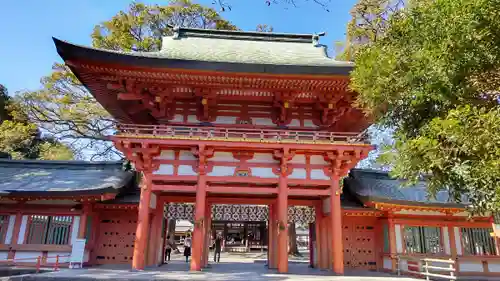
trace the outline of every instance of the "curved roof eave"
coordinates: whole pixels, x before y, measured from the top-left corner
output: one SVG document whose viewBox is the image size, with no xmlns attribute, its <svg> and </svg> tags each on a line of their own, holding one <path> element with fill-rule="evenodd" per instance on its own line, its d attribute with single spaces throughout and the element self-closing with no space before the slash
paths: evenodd
<svg viewBox="0 0 500 281">
<path fill-rule="evenodd" d="M 292 65 L 294 64 L 285 65 L 240 63 L 217 61 L 184 60 L 161 57 L 158 52 L 146 53 L 127 53 L 116 51 L 98 49 L 74 44 L 54 38 L 53 39 L 58 53 L 64 61 L 72 60 L 93 62 L 98 63 L 115 64 L 132 67 L 163 68 L 194 70 L 216 71 L 238 73 L 245 73 L 303 75 L 332 75 L 347 76 L 354 69 L 354 64 L 347 62 L 336 65 Z"/>
</svg>

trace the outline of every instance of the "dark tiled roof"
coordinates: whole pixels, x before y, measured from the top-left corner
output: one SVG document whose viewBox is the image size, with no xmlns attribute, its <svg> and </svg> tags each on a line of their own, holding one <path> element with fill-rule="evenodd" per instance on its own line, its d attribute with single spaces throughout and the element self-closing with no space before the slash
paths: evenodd
<svg viewBox="0 0 500 281">
<path fill-rule="evenodd" d="M 133 177 L 133 173 L 123 171 L 121 162 L 99 162 L 65 161 L 11 160 L 0 159 L 0 192 L 4 193 L 39 193 L 48 194 L 74 192 L 86 194 L 91 193 L 114 192 L 128 184 Z"/>
<path fill-rule="evenodd" d="M 415 185 L 406 187 L 402 180 L 394 179 L 389 176 L 387 172 L 371 170 L 352 169 L 349 176 L 345 181 L 346 187 L 350 192 L 354 194 L 363 201 L 388 202 L 410 205 L 454 205 L 458 207 L 463 207 L 464 205 L 450 201 L 450 197 L 446 191 L 441 191 L 437 193 L 436 198 L 428 198 L 427 185 L 425 181 L 421 181 Z"/>
<path fill-rule="evenodd" d="M 55 45 L 59 54 L 65 61 L 75 59 L 83 59 L 96 62 L 111 63 L 134 66 L 166 68 L 174 68 L 251 73 L 302 74 L 348 75 L 353 68 L 353 63 L 344 61 L 337 61 L 327 56 L 326 46 L 318 43 L 319 35 L 311 34 L 290 34 L 210 30 L 202 29 L 174 28 L 174 35 L 163 38 L 161 51 L 147 52 L 127 52 L 99 49 L 81 46 L 65 42 L 54 38 Z"/>
</svg>

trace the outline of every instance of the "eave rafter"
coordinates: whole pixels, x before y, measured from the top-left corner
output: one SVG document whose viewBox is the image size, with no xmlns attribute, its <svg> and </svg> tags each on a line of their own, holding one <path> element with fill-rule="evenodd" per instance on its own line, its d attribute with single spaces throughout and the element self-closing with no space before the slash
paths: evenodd
<svg viewBox="0 0 500 281">
<path fill-rule="evenodd" d="M 369 201 L 364 204 L 365 206 L 374 208 L 381 211 L 390 212 L 405 211 L 403 210 L 409 211 L 413 211 L 436 212 L 440 212 L 444 215 L 449 215 L 459 213 L 464 211 L 466 209 L 457 207 L 439 206 L 432 206 L 412 205 L 408 205 L 392 203 Z"/>
</svg>

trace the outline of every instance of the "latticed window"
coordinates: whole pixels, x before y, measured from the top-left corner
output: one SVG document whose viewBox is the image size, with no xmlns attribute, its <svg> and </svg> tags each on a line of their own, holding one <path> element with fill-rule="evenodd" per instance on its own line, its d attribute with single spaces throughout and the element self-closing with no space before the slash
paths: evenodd
<svg viewBox="0 0 500 281">
<path fill-rule="evenodd" d="M 462 228 L 462 242 L 464 250 L 464 254 L 469 255 L 496 255 L 495 244 L 494 239 L 489 234 L 494 231 L 490 228 Z"/>
<path fill-rule="evenodd" d="M 9 215 L 0 215 L 0 244 L 1 244 L 5 243 L 5 239 L 8 227 L 9 221 Z"/>
<path fill-rule="evenodd" d="M 384 246 L 384 252 L 386 253 L 390 252 L 389 237 L 389 228 L 388 224 L 384 224 L 383 226 L 383 230 Z"/>
<path fill-rule="evenodd" d="M 404 226 L 404 239 L 406 247 L 406 252 L 409 253 L 436 254 L 441 253 L 443 249 L 441 237 L 441 229 L 438 227 L 416 226 Z"/>
<path fill-rule="evenodd" d="M 73 216 L 52 216 L 34 215 L 30 215 L 28 223 L 28 228 L 26 240 L 26 244 L 44 244 L 65 245 L 70 243 Z"/>
</svg>

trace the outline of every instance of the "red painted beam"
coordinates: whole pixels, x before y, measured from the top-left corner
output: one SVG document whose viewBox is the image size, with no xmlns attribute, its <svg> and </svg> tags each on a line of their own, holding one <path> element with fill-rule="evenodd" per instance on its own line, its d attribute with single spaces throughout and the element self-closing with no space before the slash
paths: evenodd
<svg viewBox="0 0 500 281">
<path fill-rule="evenodd" d="M 331 194 L 330 190 L 326 189 L 322 190 L 324 189 L 318 190 L 320 189 L 289 189 L 288 192 L 289 196 L 328 196 Z"/>
<path fill-rule="evenodd" d="M 152 191 L 174 192 L 196 192 L 196 188 L 195 186 L 177 185 L 159 185 L 153 184 L 152 187 Z"/>
<path fill-rule="evenodd" d="M 270 188 L 248 187 L 240 187 L 220 186 L 208 186 L 207 188 L 207 192 L 216 193 L 240 194 L 277 194 L 277 191 L 278 192 L 276 188 Z"/>
</svg>

